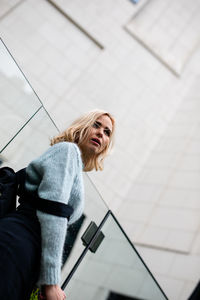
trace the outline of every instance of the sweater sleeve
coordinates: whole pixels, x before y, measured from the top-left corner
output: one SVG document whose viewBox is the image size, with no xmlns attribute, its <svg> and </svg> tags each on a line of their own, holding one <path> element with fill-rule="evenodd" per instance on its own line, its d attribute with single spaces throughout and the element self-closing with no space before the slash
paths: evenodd
<svg viewBox="0 0 200 300">
<path fill-rule="evenodd" d="M 41 255 L 40 269 L 40 273 L 37 284 L 39 286 L 46 284 L 46 285 L 55 284 L 59 284 L 60 282 L 61 267 L 62 261 L 62 255 L 65 238 L 67 226 L 67 219 L 65 218 L 55 216 L 44 213 L 40 211 L 37 211 L 37 215 L 41 226 L 42 250 Z"/>
<path fill-rule="evenodd" d="M 27 175 L 29 179 L 26 185 L 30 190 L 31 181 L 34 177 L 32 172 L 36 174 L 40 178 L 40 182 L 38 186 L 38 194 L 40 198 L 61 202 L 67 204 L 69 200 L 71 190 L 77 174 L 79 170 L 79 160 L 76 145 L 69 143 L 60 143 L 53 146 L 45 153 L 40 157 L 29 165 L 27 169 Z M 67 218 L 59 217 L 38 211 L 37 214 L 41 227 L 42 248 L 40 268 L 40 275 L 38 281 L 38 285 L 49 284 L 60 284 L 60 278 L 62 258 L 62 254 L 65 238 L 67 227 Z"/>
</svg>

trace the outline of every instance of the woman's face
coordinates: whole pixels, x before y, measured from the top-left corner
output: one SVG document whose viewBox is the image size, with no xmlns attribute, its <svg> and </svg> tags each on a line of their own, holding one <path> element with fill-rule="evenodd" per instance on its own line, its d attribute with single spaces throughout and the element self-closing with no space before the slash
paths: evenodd
<svg viewBox="0 0 200 300">
<path fill-rule="evenodd" d="M 84 144 L 80 145 L 82 151 L 87 152 L 87 154 L 98 154 L 102 152 L 108 145 L 110 141 L 110 137 L 112 133 L 112 122 L 108 115 L 101 115 L 100 117 L 96 119 L 96 120 L 90 129 L 87 138 L 83 143 Z"/>
</svg>

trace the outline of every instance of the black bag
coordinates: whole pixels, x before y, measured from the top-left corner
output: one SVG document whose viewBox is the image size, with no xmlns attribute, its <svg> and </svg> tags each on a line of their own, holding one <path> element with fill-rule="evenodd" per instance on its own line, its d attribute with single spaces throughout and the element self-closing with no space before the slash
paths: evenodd
<svg viewBox="0 0 200 300">
<path fill-rule="evenodd" d="M 4 217 L 7 214 L 12 212 L 16 210 L 16 206 L 17 196 L 20 196 L 19 201 L 20 205 L 27 204 L 33 208 L 41 211 L 46 213 L 61 217 L 65 217 L 69 220 L 73 212 L 73 208 L 69 205 L 50 200 L 44 199 L 38 197 L 37 193 L 30 193 L 25 190 L 25 181 L 26 173 L 25 168 L 20 170 L 16 173 L 12 168 L 6 167 L 2 167 L 4 168 L 0 168 L 0 218 Z"/>
<path fill-rule="evenodd" d="M 18 183 L 17 182 L 17 176 L 15 172 L 12 168 L 7 167 L 3 167 L 1 168 L 0 169 L 0 218 L 16 209 L 16 199 Z"/>
</svg>

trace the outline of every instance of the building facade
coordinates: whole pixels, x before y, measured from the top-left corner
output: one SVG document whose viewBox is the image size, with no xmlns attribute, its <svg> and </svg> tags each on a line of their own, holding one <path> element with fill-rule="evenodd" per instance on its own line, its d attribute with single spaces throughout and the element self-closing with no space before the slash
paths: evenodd
<svg viewBox="0 0 200 300">
<path fill-rule="evenodd" d="M 120 223 L 165 292 L 170 299 L 187 299 L 200 278 L 200 138 L 200 95 L 200 51 L 199 47 L 200 17 L 200 1 L 194 0 L 192 6 L 185 0 L 172 1 L 142 0 L 135 4 L 128 0 L 84 0 L 48 0 L 15 0 L 0 3 L 0 27 L 1 37 L 23 71 L 59 130 L 63 129 L 77 116 L 90 109 L 101 108 L 109 111 L 116 117 L 117 125 L 115 148 L 112 154 L 105 163 L 105 170 L 101 173 L 93 172 L 89 175 L 110 209 L 114 212 Z M 54 134 L 55 129 L 43 126 L 43 130 L 49 130 L 49 135 Z M 18 114 L 18 108 L 13 104 L 13 115 Z M 21 113 L 27 109 L 22 100 Z"/>
</svg>

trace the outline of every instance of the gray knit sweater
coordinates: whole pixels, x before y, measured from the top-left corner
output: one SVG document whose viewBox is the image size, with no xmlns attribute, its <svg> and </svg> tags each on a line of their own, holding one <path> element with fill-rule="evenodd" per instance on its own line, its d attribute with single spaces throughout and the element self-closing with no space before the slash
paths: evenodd
<svg viewBox="0 0 200 300">
<path fill-rule="evenodd" d="M 73 207 L 74 212 L 70 219 L 69 224 L 70 224 L 77 220 L 82 215 L 84 202 L 83 197 L 82 162 L 79 149 L 76 144 L 67 142 L 63 142 L 55 144 L 51 147 L 42 155 L 38 158 L 32 161 L 28 166 L 26 170 L 27 174 L 26 187 L 27 190 L 32 191 L 38 190 L 38 194 L 41 198 L 69 204 Z M 38 281 L 38 285 L 49 284 L 60 284 L 60 278 L 63 249 L 68 222 L 66 218 L 60 217 L 37 211 L 37 215 L 41 226 L 42 246 L 41 263 L 40 276 Z"/>
</svg>

